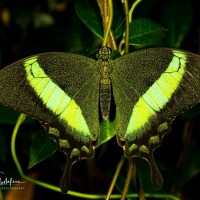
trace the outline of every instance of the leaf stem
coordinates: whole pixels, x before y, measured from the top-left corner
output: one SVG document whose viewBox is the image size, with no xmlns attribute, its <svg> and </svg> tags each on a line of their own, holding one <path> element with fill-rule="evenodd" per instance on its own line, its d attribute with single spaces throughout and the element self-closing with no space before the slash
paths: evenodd
<svg viewBox="0 0 200 200">
<path fill-rule="evenodd" d="M 33 183 L 41 186 L 55 191 L 60 192 L 60 188 L 55 186 L 51 185 L 50 184 L 35 180 L 25 175 L 20 164 L 16 154 L 16 145 L 15 147 L 16 139 L 19 128 L 23 122 L 25 120 L 26 116 L 25 114 L 20 114 L 20 115 L 14 128 L 11 140 L 11 152 L 13 160 L 21 177 L 24 179 Z"/>
<path fill-rule="evenodd" d="M 113 9 L 112 0 L 108 0 L 108 13 L 109 11 L 108 16 L 108 22 L 107 24 L 104 38 L 103 43 L 102 45 L 105 46 L 107 45 L 108 40 L 111 29 L 113 18 Z"/>
<path fill-rule="evenodd" d="M 16 124 L 15 125 L 12 136 L 11 141 L 11 152 L 13 160 L 16 166 L 21 177 L 23 178 L 24 174 L 23 175 L 23 171 L 17 157 L 16 152 L 15 146 L 16 138 L 19 128 L 23 122 L 25 120 L 26 116 L 25 114 L 20 114 L 19 118 L 18 119 Z"/>
<path fill-rule="evenodd" d="M 128 159 L 129 163 L 128 167 L 128 171 L 125 184 L 122 192 L 121 200 L 127 199 L 126 198 L 126 197 L 130 183 L 133 176 L 134 167 L 133 164 L 133 159 L 132 157 Z"/>
<path fill-rule="evenodd" d="M 142 0 L 136 0 L 132 5 L 130 10 L 129 13 L 129 23 L 131 23 L 132 22 L 132 18 L 133 12 L 135 8 Z"/>
<path fill-rule="evenodd" d="M 112 192 L 116 183 L 117 179 L 123 165 L 125 159 L 124 155 L 123 155 L 120 160 L 118 164 L 112 180 L 109 188 L 107 193 L 106 200 L 109 200 Z"/>
<path fill-rule="evenodd" d="M 127 0 L 123 0 L 124 4 L 125 12 L 126 19 L 125 17 L 126 24 L 125 29 L 125 54 L 128 54 L 129 50 L 129 10 L 128 1 Z"/>
<path fill-rule="evenodd" d="M 114 35 L 111 29 L 113 18 L 113 5 L 112 0 L 97 0 L 101 13 L 103 23 L 104 37 L 103 41 L 102 46 L 106 46 L 111 48 L 115 50 L 117 49 L 117 46 L 114 37 Z"/>
</svg>

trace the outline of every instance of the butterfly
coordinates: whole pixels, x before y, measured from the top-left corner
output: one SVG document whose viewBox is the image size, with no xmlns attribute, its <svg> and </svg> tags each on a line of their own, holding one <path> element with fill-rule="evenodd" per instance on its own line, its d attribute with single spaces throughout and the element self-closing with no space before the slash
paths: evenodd
<svg viewBox="0 0 200 200">
<path fill-rule="evenodd" d="M 153 185 L 158 188 L 162 187 L 163 183 L 163 179 L 155 163 L 153 156 L 153 151 L 161 145 L 162 139 L 165 134 L 170 131 L 172 122 L 175 117 L 195 105 L 199 103 L 200 95 L 200 56 L 180 50 L 169 49 L 165 48 L 156 48 L 141 50 L 119 57 L 113 60 L 110 58 L 111 50 L 105 46 L 99 49 L 97 60 L 80 55 L 68 53 L 61 53 L 57 52 L 34 55 L 16 62 L 0 70 L 0 103 L 11 107 L 39 121 L 45 128 L 49 137 L 55 140 L 60 151 L 64 152 L 67 157 L 67 164 L 62 178 L 60 184 L 61 192 L 67 192 L 69 188 L 70 171 L 74 162 L 94 156 L 95 147 L 98 143 L 100 129 L 99 122 L 99 114 L 105 120 L 109 119 L 110 113 L 111 99 L 113 94 L 116 107 L 116 125 L 115 130 L 118 144 L 123 147 L 125 156 L 128 157 L 139 157 L 148 161 L 151 169 Z"/>
</svg>

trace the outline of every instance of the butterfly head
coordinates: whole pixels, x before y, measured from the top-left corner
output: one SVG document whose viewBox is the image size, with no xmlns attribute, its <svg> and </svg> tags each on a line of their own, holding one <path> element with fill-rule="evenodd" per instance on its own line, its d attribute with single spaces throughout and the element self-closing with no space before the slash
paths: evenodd
<svg viewBox="0 0 200 200">
<path fill-rule="evenodd" d="M 111 58 L 110 57 L 112 50 L 110 48 L 106 47 L 101 47 L 99 50 L 98 55 L 97 53 L 97 58 L 98 60 L 107 61 Z"/>
</svg>

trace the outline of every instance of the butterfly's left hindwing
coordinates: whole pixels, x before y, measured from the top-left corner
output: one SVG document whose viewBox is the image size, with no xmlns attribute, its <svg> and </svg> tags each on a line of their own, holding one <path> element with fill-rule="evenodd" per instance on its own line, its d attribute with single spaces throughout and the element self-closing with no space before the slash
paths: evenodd
<svg viewBox="0 0 200 200">
<path fill-rule="evenodd" d="M 49 136 L 56 140 L 58 147 L 68 156 L 67 168 L 64 176 L 61 182 L 61 187 L 62 191 L 68 190 L 70 168 L 73 163 L 78 160 L 91 157 L 94 155 L 94 142 L 98 139 L 99 129 L 98 107 L 99 89 L 98 90 L 99 77 L 96 65 L 94 60 L 78 55 L 63 53 L 47 53 L 30 57 L 17 62 L 5 68 L 0 71 L 0 103 L 14 108 L 19 111 L 28 115 L 41 122 L 41 123 L 47 130 Z"/>
<path fill-rule="evenodd" d="M 112 78 L 114 97 L 116 105 L 116 131 L 119 143 L 125 146 L 125 155 L 129 157 L 136 156 L 144 158 L 148 160 L 152 169 L 154 185 L 159 188 L 162 184 L 162 178 L 156 167 L 153 157 L 153 150 L 158 147 L 161 143 L 163 135 L 170 130 L 172 120 L 178 115 L 196 104 L 200 101 L 200 57 L 193 54 L 178 50 L 157 48 L 151 49 L 143 50 L 126 55 L 116 59 L 113 63 L 113 71 Z"/>
</svg>

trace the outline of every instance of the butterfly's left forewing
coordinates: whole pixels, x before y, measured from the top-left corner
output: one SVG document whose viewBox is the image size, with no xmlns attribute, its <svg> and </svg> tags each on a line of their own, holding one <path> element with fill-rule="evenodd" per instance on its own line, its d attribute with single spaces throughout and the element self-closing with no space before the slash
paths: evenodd
<svg viewBox="0 0 200 200">
<path fill-rule="evenodd" d="M 170 130 L 172 120 L 178 115 L 196 104 L 200 101 L 200 57 L 196 55 L 178 50 L 158 48 L 159 49 L 153 49 L 143 50 L 123 56 L 114 60 L 112 78 L 114 98 L 116 105 L 116 131 L 119 143 L 125 148 L 125 155 L 129 157 L 132 156 L 136 156 L 147 159 L 151 168 L 153 181 L 154 185 L 159 188 L 162 184 L 162 178 L 155 164 L 153 157 L 153 151 L 161 144 L 163 135 Z"/>
<path fill-rule="evenodd" d="M 61 182 L 61 189 L 63 192 L 67 192 L 69 181 L 69 175 L 72 164 L 76 161 L 86 158 L 92 157 L 94 154 L 94 145 L 98 138 L 99 130 L 99 118 L 98 105 L 99 91 L 98 82 L 99 78 L 98 71 L 95 60 L 78 55 L 63 53 L 47 53 L 30 57 L 17 62 L 5 68 L 0 71 L 0 103 L 7 105 L 38 120 L 47 130 L 49 136 L 55 140 L 60 150 L 61 150 L 67 155 L 68 160 L 64 176 Z"/>
</svg>

